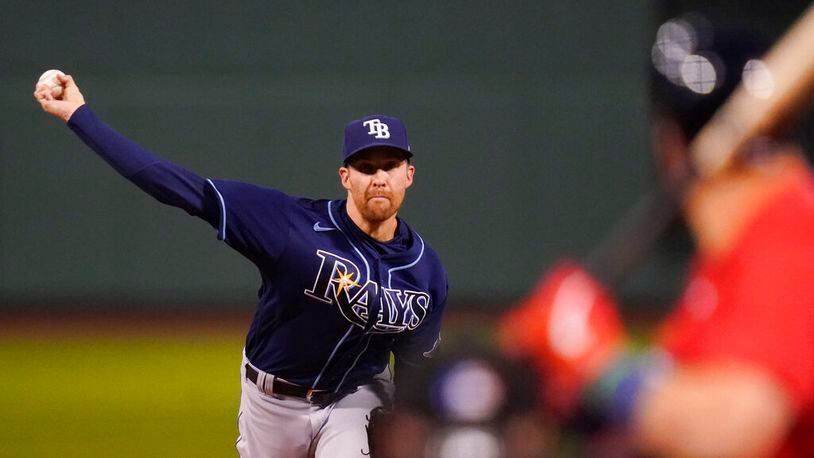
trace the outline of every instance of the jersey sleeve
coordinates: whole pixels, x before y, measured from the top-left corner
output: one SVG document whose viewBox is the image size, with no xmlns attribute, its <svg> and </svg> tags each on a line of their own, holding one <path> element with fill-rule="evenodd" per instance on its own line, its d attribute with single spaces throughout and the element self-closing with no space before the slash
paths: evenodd
<svg viewBox="0 0 814 458">
<path fill-rule="evenodd" d="M 292 199 L 281 192 L 234 181 L 220 181 L 207 179 L 159 157 L 125 137 L 100 120 L 86 105 L 82 105 L 70 118 L 68 125 L 79 137 L 117 172 L 162 203 L 183 209 L 190 214 L 202 218 L 218 230 L 218 238 L 222 240 L 257 264 L 273 262 L 282 251 L 288 236 L 288 213 Z"/>
<path fill-rule="evenodd" d="M 192 172 L 159 157 L 125 137 L 100 120 L 86 104 L 75 111 L 68 123 L 68 127 L 118 173 L 161 202 L 184 210 L 191 215 L 201 217 L 215 227 L 219 221 L 218 204 L 207 195 L 205 179 Z"/>
<path fill-rule="evenodd" d="M 218 238 L 256 263 L 256 264 L 274 262 L 284 250 L 289 237 L 289 226 L 291 207 L 296 204 L 293 198 L 280 191 L 235 181 L 221 180 L 207 180 L 207 192 L 218 204 L 217 220 Z"/>
<path fill-rule="evenodd" d="M 814 399 L 814 323 L 814 241 L 813 234 L 791 234 L 791 239 L 784 240 L 774 245 L 761 247 L 760 256 L 751 256 L 753 260 L 749 268 L 745 269 L 738 282 L 736 307 L 731 309 L 732 317 L 721 324 L 720 335 L 710 340 L 711 352 L 734 355 L 768 368 L 784 383 L 795 401 L 804 403 Z"/>
<path fill-rule="evenodd" d="M 799 226 L 778 221 L 779 226 L 738 254 L 737 262 L 740 267 L 728 279 L 728 283 L 718 285 L 720 297 L 733 301 L 719 304 L 708 323 L 689 334 L 682 330 L 681 344 L 675 347 L 679 360 L 708 360 L 727 359 L 741 361 L 764 369 L 783 385 L 796 406 L 814 400 L 814 286 L 814 231 L 810 231 L 808 226 L 793 228 L 783 226 Z M 677 317 L 676 323 L 689 323 L 691 319 Z"/>
</svg>

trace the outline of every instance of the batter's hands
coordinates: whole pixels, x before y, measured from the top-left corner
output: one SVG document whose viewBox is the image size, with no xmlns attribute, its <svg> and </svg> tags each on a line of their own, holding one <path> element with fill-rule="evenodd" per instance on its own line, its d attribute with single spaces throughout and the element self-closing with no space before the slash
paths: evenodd
<svg viewBox="0 0 814 458">
<path fill-rule="evenodd" d="M 35 88 L 34 97 L 40 104 L 44 111 L 61 119 L 67 122 L 75 111 L 81 106 L 85 104 L 84 98 L 71 75 L 57 75 L 57 79 L 61 85 L 54 87 L 50 87 L 44 83 L 38 83 Z"/>
<path fill-rule="evenodd" d="M 503 349 L 510 355 L 529 357 L 543 375 L 544 400 L 548 407 L 565 415 L 575 408 L 584 389 L 614 362 L 624 348 L 626 337 L 615 303 L 599 282 L 575 262 L 562 262 L 544 276 L 530 295 L 505 314 L 500 323 L 500 338 Z"/>
</svg>

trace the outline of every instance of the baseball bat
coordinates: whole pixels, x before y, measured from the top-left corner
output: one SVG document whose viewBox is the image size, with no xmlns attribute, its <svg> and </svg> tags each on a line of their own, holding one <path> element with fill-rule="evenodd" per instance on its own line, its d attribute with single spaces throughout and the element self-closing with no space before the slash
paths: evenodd
<svg viewBox="0 0 814 458">
<path fill-rule="evenodd" d="M 771 92 L 758 94 L 743 81 L 689 144 L 690 157 L 694 172 L 645 195 L 615 224 L 606 238 L 589 253 L 584 262 L 585 267 L 612 289 L 642 261 L 655 243 L 678 214 L 680 198 L 695 180 L 712 178 L 734 163 L 740 150 L 750 141 L 763 136 L 771 136 L 788 127 L 810 103 L 814 89 L 814 4 L 806 10 L 760 60 L 765 66 L 763 75 L 769 75 L 769 80 L 764 80 L 763 84 L 769 83 Z"/>
</svg>

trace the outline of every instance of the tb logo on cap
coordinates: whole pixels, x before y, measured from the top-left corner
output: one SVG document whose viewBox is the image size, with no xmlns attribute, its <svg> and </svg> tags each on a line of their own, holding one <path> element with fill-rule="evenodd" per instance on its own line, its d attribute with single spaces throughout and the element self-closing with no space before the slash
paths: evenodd
<svg viewBox="0 0 814 458">
<path fill-rule="evenodd" d="M 363 121 L 363 125 L 369 128 L 368 135 L 374 135 L 375 133 L 375 138 L 379 138 L 383 139 L 390 138 L 389 128 L 388 125 L 382 122 L 378 119 L 372 119 L 364 122 Z"/>
</svg>

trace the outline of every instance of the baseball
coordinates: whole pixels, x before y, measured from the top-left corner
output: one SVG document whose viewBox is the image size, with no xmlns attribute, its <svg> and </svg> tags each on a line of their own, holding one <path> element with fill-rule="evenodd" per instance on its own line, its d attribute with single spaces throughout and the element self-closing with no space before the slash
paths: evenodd
<svg viewBox="0 0 814 458">
<path fill-rule="evenodd" d="M 52 95 L 56 98 L 61 97 L 62 93 L 62 88 L 61 84 L 57 78 L 58 75 L 64 75 L 64 73 L 57 69 L 46 70 L 39 78 L 38 83 L 46 84 L 52 91 Z"/>
</svg>

